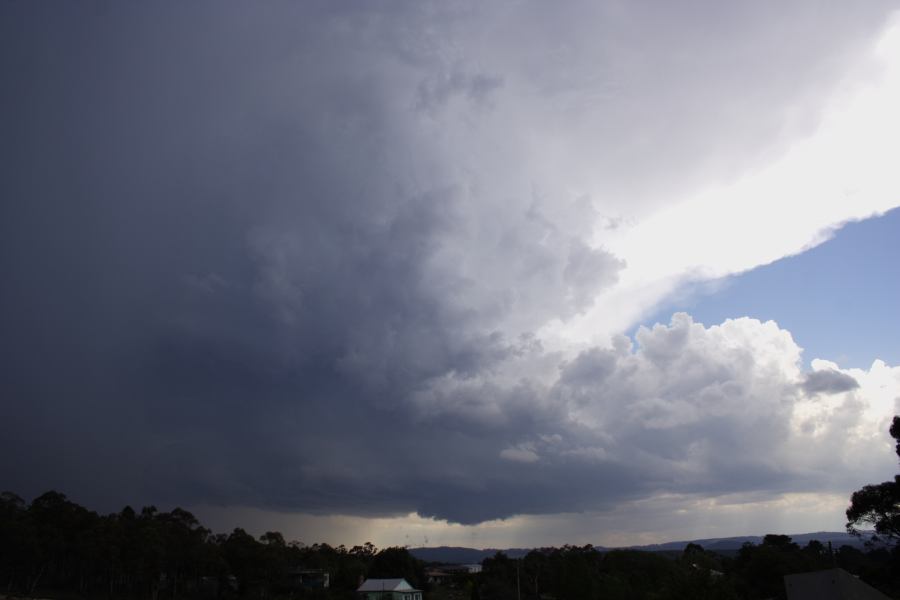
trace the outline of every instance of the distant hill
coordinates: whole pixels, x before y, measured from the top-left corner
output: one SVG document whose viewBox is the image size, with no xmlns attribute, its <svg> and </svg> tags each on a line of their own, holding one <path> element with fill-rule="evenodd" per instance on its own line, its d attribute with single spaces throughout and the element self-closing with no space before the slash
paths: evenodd
<svg viewBox="0 0 900 600">
<path fill-rule="evenodd" d="M 633 547 L 635 549 L 650 551 L 667 551 L 674 550 L 681 551 L 690 543 L 700 544 L 704 549 L 715 551 L 723 551 L 738 550 L 745 543 L 761 544 L 764 536 L 738 536 L 736 537 L 702 539 L 687 541 L 680 541 Z M 864 541 L 845 532 L 816 532 L 800 534 L 789 534 L 793 542 L 805 547 L 811 540 L 816 540 L 826 545 L 830 542 L 835 549 L 843 545 L 858 547 L 864 546 Z"/>
<path fill-rule="evenodd" d="M 409 551 L 418 559 L 428 562 L 452 564 L 469 564 L 480 563 L 486 558 L 494 556 L 500 550 L 513 559 L 525 556 L 530 550 L 526 548 L 494 549 L 480 549 L 440 546 L 442 547 L 413 548 Z M 701 539 L 631 547 L 638 550 L 664 552 L 681 551 L 690 543 L 696 543 L 708 550 L 726 553 L 732 553 L 740 549 L 744 543 L 760 544 L 764 536 L 737 536 L 735 537 Z M 850 535 L 845 532 L 813 532 L 815 533 L 794 534 L 790 535 L 794 543 L 804 546 L 812 540 L 817 540 L 826 546 L 830 541 L 835 549 L 843 545 L 862 547 L 865 542 L 861 539 Z M 599 546 L 595 546 L 599 550 L 609 549 Z"/>
</svg>

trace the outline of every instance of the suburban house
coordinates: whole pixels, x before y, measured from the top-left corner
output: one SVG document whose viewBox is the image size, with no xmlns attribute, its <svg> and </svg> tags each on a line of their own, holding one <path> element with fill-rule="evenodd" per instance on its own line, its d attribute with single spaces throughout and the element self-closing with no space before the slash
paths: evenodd
<svg viewBox="0 0 900 600">
<path fill-rule="evenodd" d="M 300 567 L 296 567 L 288 571 L 288 576 L 292 588 L 315 589 L 322 589 L 329 588 L 330 584 L 330 575 L 327 571 L 320 569 L 308 569 Z"/>
<path fill-rule="evenodd" d="M 456 577 L 463 575 L 480 573 L 482 569 L 482 565 L 478 564 L 443 564 L 425 571 L 429 584 L 443 585 L 451 581 Z"/>
<path fill-rule="evenodd" d="M 368 579 L 363 582 L 357 590 L 358 596 L 363 600 L 422 600 L 422 592 L 412 587 L 405 579 L 400 578 L 398 579 Z"/>
<path fill-rule="evenodd" d="M 438 569 L 430 569 L 426 571 L 426 576 L 429 584 L 444 585 L 452 576 L 452 574 L 444 570 Z"/>
</svg>

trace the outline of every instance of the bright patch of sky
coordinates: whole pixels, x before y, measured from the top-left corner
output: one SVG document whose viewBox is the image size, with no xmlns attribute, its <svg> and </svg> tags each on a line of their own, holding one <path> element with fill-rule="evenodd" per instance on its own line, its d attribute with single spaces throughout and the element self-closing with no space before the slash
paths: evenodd
<svg viewBox="0 0 900 600">
<path fill-rule="evenodd" d="M 782 496 L 749 502 L 745 498 L 725 497 L 710 499 L 687 496 L 667 495 L 628 504 L 609 511 L 544 515 L 522 515 L 470 525 L 462 525 L 412 514 L 381 518 L 368 518 L 340 515 L 315 515 L 269 511 L 251 508 L 227 508 L 208 506 L 189 507 L 213 531 L 228 531 L 238 525 L 257 535 L 273 530 L 280 530 L 287 539 L 309 544 L 315 542 L 351 546 L 370 539 L 380 546 L 396 545 L 413 547 L 458 546 L 478 548 L 530 548 L 544 545 L 589 544 L 611 547 L 661 543 L 672 541 L 741 535 L 758 535 L 762 532 L 800 533 L 814 531 L 842 531 L 844 523 L 842 519 L 847 500 L 846 494 L 787 494 Z"/>
<path fill-rule="evenodd" d="M 897 271 L 900 258 L 900 210 L 893 210 L 884 216 L 846 225 L 830 240 L 808 251 L 741 274 L 700 284 L 689 284 L 642 322 L 645 326 L 668 321 L 673 312 L 687 311 L 698 321 L 708 325 L 719 323 L 728 318 L 747 316 L 764 321 L 773 320 L 792 333 L 795 340 L 804 350 L 804 363 L 821 357 L 848 367 L 867 368 L 878 358 L 892 365 L 900 363 L 900 320 L 896 317 L 900 303 L 900 278 Z"/>
<path fill-rule="evenodd" d="M 667 299 L 682 297 L 686 285 L 703 284 L 748 271 L 803 252 L 827 240 L 841 224 L 880 215 L 900 204 L 900 172 L 892 162 L 900 153 L 900 118 L 895 108 L 900 102 L 900 22 L 896 16 L 868 57 L 848 73 L 826 100 L 817 129 L 806 137 L 799 138 L 784 152 L 773 151 L 770 161 L 730 181 L 712 184 L 674 199 L 667 206 L 641 221 L 618 223 L 613 227 L 601 222 L 594 232 L 593 245 L 610 251 L 625 263 L 617 283 L 597 296 L 592 309 L 565 323 L 553 323 L 544 330 L 548 337 L 559 335 L 565 343 L 595 343 L 639 323 L 667 322 L 678 303 Z M 743 315 L 720 313 L 728 318 Z"/>
</svg>

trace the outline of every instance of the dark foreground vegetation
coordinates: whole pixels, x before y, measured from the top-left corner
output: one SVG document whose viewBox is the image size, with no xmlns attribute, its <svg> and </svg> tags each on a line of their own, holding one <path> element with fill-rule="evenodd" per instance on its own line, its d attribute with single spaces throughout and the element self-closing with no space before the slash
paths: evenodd
<svg viewBox="0 0 900 600">
<path fill-rule="evenodd" d="M 231 534 L 212 534 L 190 512 L 177 508 L 167 513 L 150 506 L 138 512 L 127 506 L 118 513 L 102 516 L 71 501 L 63 494 L 51 490 L 28 504 L 9 491 L 0 496 L 0 594 L 57 598 L 195 599 L 234 598 L 353 598 L 362 577 L 403 577 L 415 585 L 425 584 L 423 566 L 403 548 L 377 549 L 371 544 L 349 548 L 318 544 L 306 546 L 296 542 L 287 543 L 279 532 L 267 532 L 257 539 L 238 527 Z M 330 581 L 329 589 L 319 589 L 321 581 L 301 581 L 311 571 L 327 571 Z"/>
<path fill-rule="evenodd" d="M 760 545 L 747 544 L 734 557 L 725 557 L 692 544 L 681 553 L 659 553 L 631 550 L 600 551 L 590 546 L 536 549 L 521 559 L 511 559 L 500 553 L 484 561 L 480 574 L 459 574 L 439 585 L 428 585 L 425 565 L 403 548 L 377 549 L 370 544 L 352 547 L 287 543 L 279 532 L 268 532 L 256 538 L 239 528 L 228 534 L 213 534 L 184 509 L 162 512 L 148 506 L 138 512 L 128 507 L 117 513 L 101 516 L 54 492 L 45 493 L 28 504 L 11 492 L 0 495 L 0 594 L 51 598 L 208 599 L 351 598 L 363 577 L 402 577 L 426 593 L 426 599 L 494 600 L 665 599 L 755 599 L 784 597 L 782 577 L 786 574 L 840 566 L 894 597 L 900 597 L 900 552 L 883 547 L 865 552 L 845 545 L 834 552 L 816 541 L 801 548 L 786 536 L 770 535 Z M 300 574 L 324 570 L 330 577 L 330 588 L 302 582 Z"/>
<path fill-rule="evenodd" d="M 721 600 L 785 598 L 783 575 L 841 567 L 893 597 L 900 595 L 900 553 L 883 548 L 866 552 L 846 545 L 833 552 L 815 540 L 802 548 L 785 535 L 767 535 L 761 545 L 746 544 L 734 558 L 707 551 L 692 543 L 681 554 L 630 550 L 599 551 L 589 546 L 544 549 L 532 551 L 522 560 L 509 559 L 501 554 L 486 560 L 473 598 L 484 600 L 516 599 L 533 600 L 554 598 L 559 600 L 594 599 L 612 600 L 671 599 Z"/>
</svg>

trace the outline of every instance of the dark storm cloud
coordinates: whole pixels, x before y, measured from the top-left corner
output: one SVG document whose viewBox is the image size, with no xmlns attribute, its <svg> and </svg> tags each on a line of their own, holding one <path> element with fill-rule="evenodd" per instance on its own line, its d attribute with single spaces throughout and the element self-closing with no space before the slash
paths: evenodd
<svg viewBox="0 0 900 600">
<path fill-rule="evenodd" d="M 830 369 L 812 371 L 807 375 L 802 385 L 805 392 L 810 395 L 819 394 L 832 394 L 850 391 L 859 388 L 859 384 L 852 376 Z"/>
<path fill-rule="evenodd" d="M 340 9 L 329 3 L 242 5 L 9 4 L 2 6 L 0 61 L 7 94 L 2 94 L 2 169 L 0 347 L 3 417 L 0 427 L 4 485 L 29 496 L 54 486 L 93 506 L 112 510 L 125 502 L 239 504 L 323 513 L 386 514 L 413 511 L 468 523 L 518 513 L 589 509 L 692 482 L 700 489 L 739 488 L 714 451 L 727 442 L 751 446 L 750 426 L 731 423 L 715 403 L 757 398 L 754 356 L 735 353 L 727 365 L 701 347 L 696 363 L 684 362 L 694 329 L 684 322 L 643 335 L 641 356 L 620 344 L 617 350 L 588 350 L 573 359 L 543 348 L 535 332 L 549 320 L 574 315 L 617 278 L 623 262 L 587 242 L 600 200 L 561 192 L 562 183 L 539 172 L 556 157 L 530 148 L 571 133 L 572 179 L 592 163 L 618 193 L 645 177 L 629 148 L 622 122 L 635 122 L 636 139 L 710 140 L 704 151 L 727 143 L 714 123 L 687 137 L 679 124 L 637 119 L 653 108 L 635 100 L 661 72 L 640 48 L 591 47 L 598 35 L 575 15 L 545 7 L 474 9 L 423 4 L 393 13 L 386 8 Z M 590 114 L 585 104 L 608 87 L 593 68 L 599 56 L 612 62 L 625 98 Z M 845 41 L 829 39 L 832 61 L 878 27 L 881 11 L 853 16 Z M 657 31 L 670 27 L 661 15 L 618 15 L 609 7 L 597 25 Z M 491 22 L 512 23 L 539 36 L 524 49 L 506 25 L 493 33 Z M 650 163 L 685 157 L 684 148 L 644 148 Z M 684 31 L 646 51 L 657 57 L 697 26 L 689 18 Z M 773 474 L 762 459 L 747 466 L 762 482 Z M 819 57 L 787 52 L 786 62 L 817 65 Z M 791 397 L 797 385 L 779 381 L 772 398 Z M 663 80 L 660 93 L 678 99 L 685 89 Z M 840 15 L 827 14 L 822 29 L 835 34 Z M 772 93 L 793 99 L 792 81 Z M 690 122 L 693 103 L 674 113 Z M 766 432 L 781 440 L 777 418 Z M 712 90 L 726 99 L 738 86 Z M 784 417 L 780 403 L 764 414 Z"/>
</svg>

